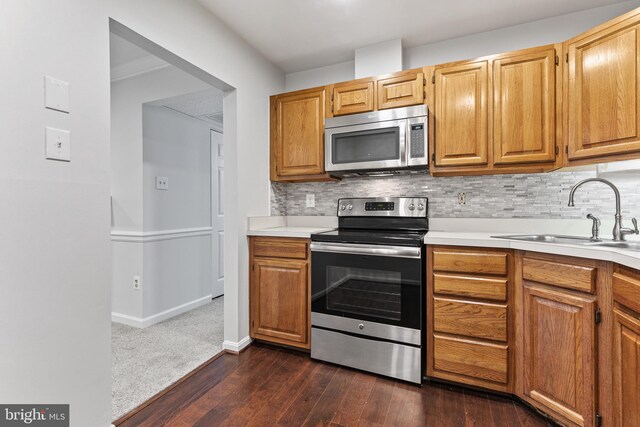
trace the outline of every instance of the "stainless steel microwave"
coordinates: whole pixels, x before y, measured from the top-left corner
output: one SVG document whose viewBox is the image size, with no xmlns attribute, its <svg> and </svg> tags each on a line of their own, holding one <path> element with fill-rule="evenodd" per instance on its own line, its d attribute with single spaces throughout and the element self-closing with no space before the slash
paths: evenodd
<svg viewBox="0 0 640 427">
<path fill-rule="evenodd" d="M 325 170 L 333 174 L 356 172 L 384 171 L 410 169 L 428 169 L 428 110 L 426 105 L 399 108 L 332 118 L 327 119 L 325 125 Z"/>
</svg>

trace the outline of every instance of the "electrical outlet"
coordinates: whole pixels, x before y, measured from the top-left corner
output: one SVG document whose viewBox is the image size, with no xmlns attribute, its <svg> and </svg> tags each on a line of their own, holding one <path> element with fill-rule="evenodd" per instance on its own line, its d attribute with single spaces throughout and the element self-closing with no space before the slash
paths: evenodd
<svg viewBox="0 0 640 427">
<path fill-rule="evenodd" d="M 309 193 L 307 194 L 306 195 L 306 207 L 309 208 L 314 208 L 315 206 L 315 194 Z"/>
<path fill-rule="evenodd" d="M 466 195 L 463 191 L 462 193 L 458 193 L 458 204 L 462 205 L 466 204 Z"/>
<path fill-rule="evenodd" d="M 133 276 L 133 289 L 136 290 L 140 290 L 141 288 L 141 284 L 140 277 L 138 276 Z"/>
<path fill-rule="evenodd" d="M 156 176 L 156 189 L 159 190 L 169 190 L 169 184 L 168 177 L 158 176 Z"/>
</svg>

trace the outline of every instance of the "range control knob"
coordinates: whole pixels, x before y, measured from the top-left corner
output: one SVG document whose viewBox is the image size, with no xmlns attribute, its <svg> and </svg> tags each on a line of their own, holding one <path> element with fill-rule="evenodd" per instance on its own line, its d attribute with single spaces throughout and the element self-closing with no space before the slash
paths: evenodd
<svg viewBox="0 0 640 427">
<path fill-rule="evenodd" d="M 408 207 L 409 210 L 412 211 L 415 209 L 415 206 L 412 202 Z"/>
<path fill-rule="evenodd" d="M 421 202 L 419 205 L 418 203 L 418 210 L 420 211 L 424 210 L 424 206 Z"/>
<path fill-rule="evenodd" d="M 348 210 L 352 210 L 353 209 L 353 205 L 349 204 L 347 207 Z"/>
<path fill-rule="evenodd" d="M 340 209 L 344 211 L 346 208 L 346 206 L 344 205 L 340 205 Z"/>
</svg>

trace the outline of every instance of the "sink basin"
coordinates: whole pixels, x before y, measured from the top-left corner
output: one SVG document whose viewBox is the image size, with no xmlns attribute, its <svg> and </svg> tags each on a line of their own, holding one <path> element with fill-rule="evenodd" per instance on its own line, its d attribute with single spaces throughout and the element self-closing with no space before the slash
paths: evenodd
<svg viewBox="0 0 640 427">
<path fill-rule="evenodd" d="M 603 247 L 608 247 L 629 250 L 640 251 L 640 242 L 630 242 L 608 241 L 604 241 L 602 242 L 590 242 L 588 246 Z"/>
<path fill-rule="evenodd" d="M 490 236 L 496 238 L 534 242 L 548 243 L 571 244 L 580 245 L 597 243 L 586 237 L 571 236 L 555 235 L 507 235 L 505 236 Z"/>
<path fill-rule="evenodd" d="M 502 235 L 500 236 L 490 236 L 493 238 L 497 238 L 532 242 L 579 245 L 594 247 L 607 247 L 627 250 L 640 251 L 640 242 L 628 242 L 608 240 L 598 241 L 594 241 L 587 237 L 555 235 Z"/>
</svg>

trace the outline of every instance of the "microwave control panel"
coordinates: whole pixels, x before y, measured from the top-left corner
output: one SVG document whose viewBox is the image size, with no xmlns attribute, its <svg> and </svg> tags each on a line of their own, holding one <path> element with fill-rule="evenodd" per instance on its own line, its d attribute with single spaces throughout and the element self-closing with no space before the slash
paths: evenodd
<svg viewBox="0 0 640 427">
<path fill-rule="evenodd" d="M 410 158 L 425 158 L 425 125 L 422 123 L 418 124 L 410 124 Z"/>
</svg>

